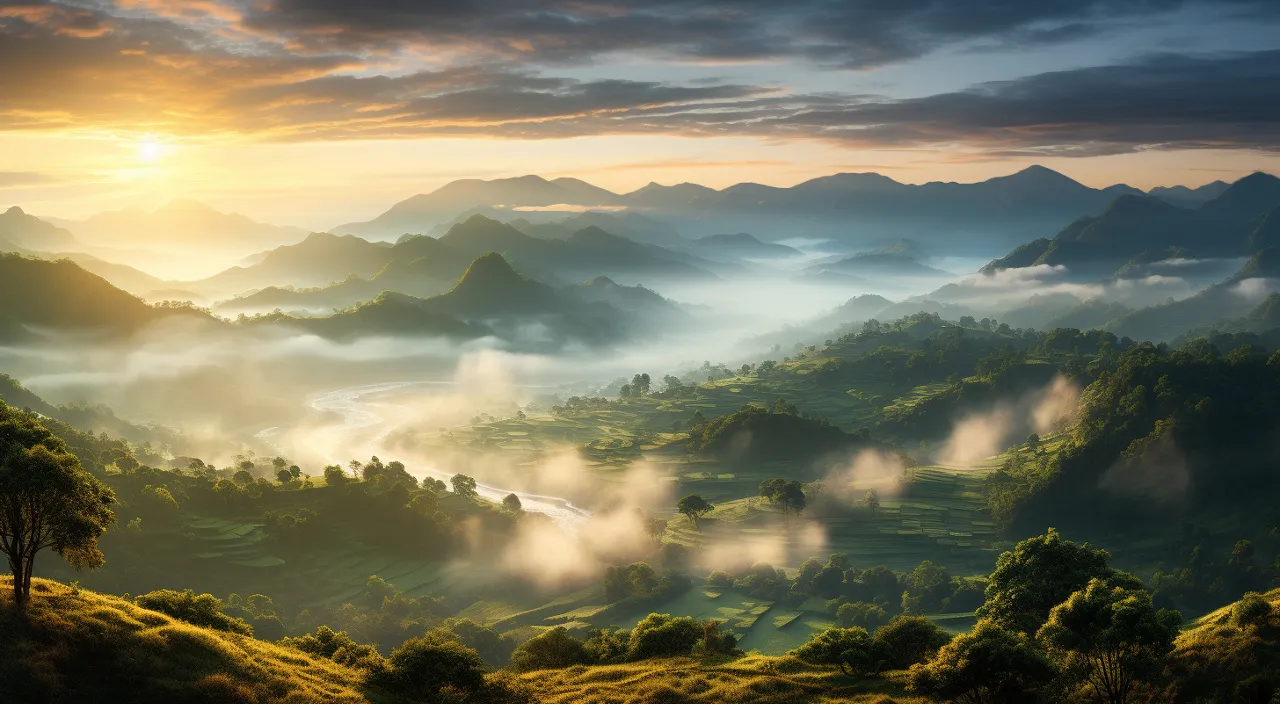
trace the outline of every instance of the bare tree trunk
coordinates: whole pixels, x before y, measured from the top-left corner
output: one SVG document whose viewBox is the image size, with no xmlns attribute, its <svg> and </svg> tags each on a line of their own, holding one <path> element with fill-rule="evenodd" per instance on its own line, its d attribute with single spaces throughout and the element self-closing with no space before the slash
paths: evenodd
<svg viewBox="0 0 1280 704">
<path fill-rule="evenodd" d="M 10 556 L 9 562 L 13 580 L 13 590 L 15 605 L 20 608 L 24 608 L 29 596 L 29 581 L 24 558 L 20 555 L 18 556 Z"/>
</svg>

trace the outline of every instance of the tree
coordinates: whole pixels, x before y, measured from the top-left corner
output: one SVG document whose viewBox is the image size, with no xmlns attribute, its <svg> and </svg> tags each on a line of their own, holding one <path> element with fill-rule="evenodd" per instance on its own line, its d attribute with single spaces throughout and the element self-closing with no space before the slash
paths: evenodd
<svg viewBox="0 0 1280 704">
<path fill-rule="evenodd" d="M 676 657 L 690 654 L 694 647 L 703 637 L 703 624 L 690 617 L 684 616 L 673 617 L 668 614 L 651 613 L 637 624 L 631 631 L 628 642 L 627 658 L 631 661 L 659 657 Z"/>
<path fill-rule="evenodd" d="M 901 601 L 903 612 L 910 614 L 936 613 L 942 610 L 954 591 L 952 579 L 947 569 L 928 560 L 924 560 L 912 571 L 904 575 L 902 581 L 904 589 Z"/>
<path fill-rule="evenodd" d="M 1109 567 L 1110 554 L 1103 550 L 1061 539 L 1057 531 L 1051 528 L 1046 534 L 1021 541 L 1010 551 L 1003 553 L 998 559 L 985 591 L 986 601 L 977 612 L 980 618 L 989 618 L 1010 630 L 1033 635 L 1048 618 L 1050 610 L 1087 585 L 1094 578 L 1105 578 L 1120 586 L 1141 587 L 1135 579 Z"/>
<path fill-rule="evenodd" d="M 348 478 L 341 466 L 337 464 L 326 466 L 323 471 L 323 476 L 327 486 L 341 486 L 347 483 Z"/>
<path fill-rule="evenodd" d="M 883 608 L 876 604 L 868 602 L 854 602 L 842 604 L 838 607 L 836 613 L 836 622 L 839 627 L 860 627 L 872 631 L 885 623 L 889 620 L 887 613 Z"/>
<path fill-rule="evenodd" d="M 643 396 L 649 393 L 651 385 L 651 379 L 648 373 L 634 375 L 631 384 L 632 393 L 636 396 Z"/>
<path fill-rule="evenodd" d="M 483 661 L 476 651 L 455 640 L 431 635 L 426 637 L 411 638 L 392 651 L 385 669 L 376 676 L 375 681 L 388 690 L 418 701 L 435 701 L 446 687 L 470 693 L 484 686 Z"/>
<path fill-rule="evenodd" d="M 790 654 L 807 663 L 821 665 L 839 665 L 844 674 L 855 675 L 868 675 L 883 670 L 883 659 L 874 641 L 863 628 L 857 627 L 829 628 L 817 633 L 805 644 L 793 650 Z"/>
<path fill-rule="evenodd" d="M 694 524 L 695 528 L 699 528 L 698 520 L 701 516 L 711 511 L 714 507 L 698 494 L 690 494 L 680 499 L 677 504 L 677 508 L 680 513 L 684 515 Z"/>
<path fill-rule="evenodd" d="M 895 617 L 887 624 L 877 629 L 874 638 L 889 669 L 906 669 L 915 663 L 922 662 L 951 640 L 951 636 L 935 624 L 920 616 L 908 616 L 900 615 Z"/>
<path fill-rule="evenodd" d="M 64 442 L 42 425 L 35 414 L 15 409 L 0 401 L 0 550 L 6 554 L 12 574 L 15 604 L 23 607 L 28 601 L 35 558 L 40 551 L 51 548 L 76 569 L 96 568 L 105 562 L 96 542 L 115 519 L 111 508 L 116 498 L 109 488 L 82 468 L 77 457 L 69 452 Z"/>
<path fill-rule="evenodd" d="M 803 489 L 803 485 L 797 481 L 790 481 L 779 478 L 773 478 L 762 482 L 759 486 L 759 495 L 775 503 L 782 504 L 784 515 L 794 508 L 798 514 L 806 506 L 806 499 Z"/>
<path fill-rule="evenodd" d="M 252 636 L 254 630 L 242 619 L 228 615 L 223 610 L 223 602 L 210 594 L 196 594 L 191 588 L 183 591 L 161 589 L 137 597 L 134 602 L 140 607 L 160 612 L 195 625 L 212 629 Z"/>
<path fill-rule="evenodd" d="M 520 512 L 522 509 L 522 505 L 521 501 L 517 495 L 513 493 L 509 493 L 502 501 L 502 506 L 508 511 L 513 512 Z"/>
<path fill-rule="evenodd" d="M 930 662 L 913 665 L 909 672 L 909 689 L 934 699 L 969 704 L 1008 704 L 1038 701 L 1040 693 L 1056 676 L 1054 668 L 1023 634 L 1013 633 L 990 621 L 979 622 L 971 632 L 959 635 L 941 649 Z"/>
<path fill-rule="evenodd" d="M 874 519 L 876 512 L 880 506 L 880 501 L 878 496 L 878 492 L 874 489 L 868 489 L 864 495 L 862 502 L 862 505 L 870 510 Z"/>
<path fill-rule="evenodd" d="M 288 469 L 282 468 L 277 471 L 276 477 L 279 483 L 283 485 L 288 483 L 294 479 L 294 477 Z"/>
<path fill-rule="evenodd" d="M 474 498 L 478 496 L 475 479 L 466 475 L 460 474 L 456 474 L 449 479 L 453 489 L 453 493 L 459 496 L 467 498 Z"/>
<path fill-rule="evenodd" d="M 654 516 L 648 516 L 643 518 L 645 531 L 648 536 L 657 543 L 661 544 L 666 532 L 668 525 L 668 521 Z"/>
<path fill-rule="evenodd" d="M 1046 646 L 1051 657 L 1061 663 L 1068 672 L 1077 672 L 1099 698 L 1111 704 L 1124 704 L 1129 701 L 1137 684 L 1148 680 L 1158 673 L 1180 630 L 1181 616 L 1174 610 L 1156 610 L 1147 591 L 1111 585 L 1106 580 L 1095 578 L 1082 590 L 1074 592 L 1067 600 L 1052 609 L 1047 622 L 1036 636 Z"/>
<path fill-rule="evenodd" d="M 590 660 L 583 641 L 571 636 L 563 626 L 557 626 L 527 641 L 516 649 L 511 656 L 511 667 L 517 671 L 524 671 L 559 668 L 563 668 L 586 663 Z"/>
</svg>

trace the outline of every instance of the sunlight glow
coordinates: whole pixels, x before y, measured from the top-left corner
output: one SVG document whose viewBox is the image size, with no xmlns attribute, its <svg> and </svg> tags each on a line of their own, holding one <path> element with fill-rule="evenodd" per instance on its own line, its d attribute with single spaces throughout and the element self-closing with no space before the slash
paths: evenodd
<svg viewBox="0 0 1280 704">
<path fill-rule="evenodd" d="M 140 161 L 146 163 L 157 163 L 164 155 L 167 150 L 166 146 L 153 136 L 144 136 L 137 141 L 136 148 L 136 158 Z"/>
</svg>

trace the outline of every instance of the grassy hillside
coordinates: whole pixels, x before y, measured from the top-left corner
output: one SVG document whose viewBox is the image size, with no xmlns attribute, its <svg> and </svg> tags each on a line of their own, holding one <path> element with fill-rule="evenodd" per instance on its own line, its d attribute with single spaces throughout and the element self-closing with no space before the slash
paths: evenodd
<svg viewBox="0 0 1280 704">
<path fill-rule="evenodd" d="M 42 579 L 33 580 L 32 599 L 24 616 L 14 612 L 9 576 L 0 577 L 0 680 L 6 684 L 0 698 L 6 701 L 97 702 L 127 701 L 136 704 L 183 702 L 316 704 L 321 703 L 394 702 L 400 700 L 364 690 L 363 673 L 349 667 L 249 637 L 197 627 L 139 607 L 122 598 L 98 594 Z"/>
<path fill-rule="evenodd" d="M 903 686 L 881 678 L 859 679 L 845 676 L 834 666 L 810 666 L 795 659 L 755 656 L 725 662 L 705 661 L 689 658 L 652 660 L 625 664 L 536 671 L 521 676 L 543 703 L 566 704 L 589 701 L 598 704 L 681 704 L 694 702 L 773 704 L 805 703 L 810 704 L 864 704 L 921 703 L 929 700 L 903 694 Z"/>
</svg>

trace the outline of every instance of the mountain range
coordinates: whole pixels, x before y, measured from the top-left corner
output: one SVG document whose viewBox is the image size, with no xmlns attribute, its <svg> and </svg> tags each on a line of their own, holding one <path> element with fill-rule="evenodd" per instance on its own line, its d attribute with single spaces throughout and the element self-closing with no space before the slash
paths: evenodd
<svg viewBox="0 0 1280 704">
<path fill-rule="evenodd" d="M 368 241 L 354 236 L 315 233 L 299 244 L 276 248 L 250 266 L 233 268 L 207 279 L 188 284 L 193 290 L 232 293 L 261 289 L 256 293 L 234 299 L 226 304 L 230 309 L 313 309 L 345 306 L 387 290 L 418 295 L 430 295 L 446 291 L 474 259 L 489 252 L 501 252 L 520 272 L 557 285 L 603 275 L 628 282 L 665 279 L 710 280 L 717 278 L 708 269 L 725 267 L 689 254 L 643 244 L 588 226 L 563 239 L 542 239 L 525 234 L 513 226 L 475 214 L 438 239 L 427 236 L 402 237 L 394 244 Z M 315 287 L 307 290 L 288 290 L 285 286 Z"/>
<path fill-rule="evenodd" d="M 240 214 L 224 213 L 194 200 L 176 200 L 154 210 L 131 208 L 102 212 L 81 221 L 73 221 L 50 218 L 51 222 L 63 226 L 86 244 L 117 248 L 163 249 L 172 248 L 224 251 L 253 251 L 301 240 L 308 232 L 301 228 L 260 223 Z"/>
<path fill-rule="evenodd" d="M 1120 273 L 1134 265 L 1146 265 L 1177 259 L 1244 257 L 1280 243 L 1280 178 L 1262 173 L 1255 173 L 1232 184 L 1217 196 L 1192 209 L 1176 206 L 1153 196 L 1123 195 L 1115 199 L 1100 215 L 1077 219 L 1052 238 L 1041 238 L 1022 245 L 984 267 L 983 272 L 1040 265 L 1063 266 L 1077 279 L 1092 279 Z"/>
<path fill-rule="evenodd" d="M 612 344 L 638 332 L 669 329 L 689 318 L 679 307 L 646 288 L 622 286 L 603 276 L 584 283 L 557 288 L 518 273 L 499 253 L 489 252 L 470 261 L 453 283 L 436 295 L 420 296 L 384 290 L 357 304 L 324 316 L 299 316 L 278 312 L 239 319 L 234 325 L 191 306 L 152 305 L 114 286 L 68 259 L 52 261 L 15 254 L 0 254 L 0 340 L 19 343 L 34 335 L 50 333 L 127 336 L 161 320 L 177 316 L 199 319 L 220 328 L 275 326 L 289 327 L 340 340 L 364 336 L 428 336 L 462 340 L 491 337 L 522 350 L 554 351 L 570 341 L 594 346 Z"/>
<path fill-rule="evenodd" d="M 688 183 L 666 186 L 653 183 L 629 193 L 615 193 L 577 179 L 561 178 L 549 180 L 534 175 L 488 181 L 472 179 L 455 181 L 432 192 L 405 199 L 370 221 L 341 224 L 332 231 L 374 238 L 394 237 L 407 233 L 425 233 L 471 209 L 501 207 L 506 209 L 563 207 L 627 209 L 660 219 L 686 235 L 709 235 L 742 229 L 770 241 L 796 236 L 820 236 L 856 243 L 889 237 L 912 236 L 962 250 L 973 247 L 959 235 L 979 235 L 987 242 L 1014 244 L 1039 234 L 1049 234 L 1081 216 L 1098 214 L 1119 195 L 1143 193 L 1128 186 L 1092 189 L 1048 168 L 1034 166 L 1010 175 L 975 183 L 933 182 L 920 185 L 904 184 L 875 173 L 844 173 L 814 179 L 786 188 L 744 182 L 719 190 Z M 1221 193 L 1222 187 L 1211 184 L 1198 188 L 1153 189 L 1152 196 L 1179 204 L 1198 204 Z"/>
</svg>

